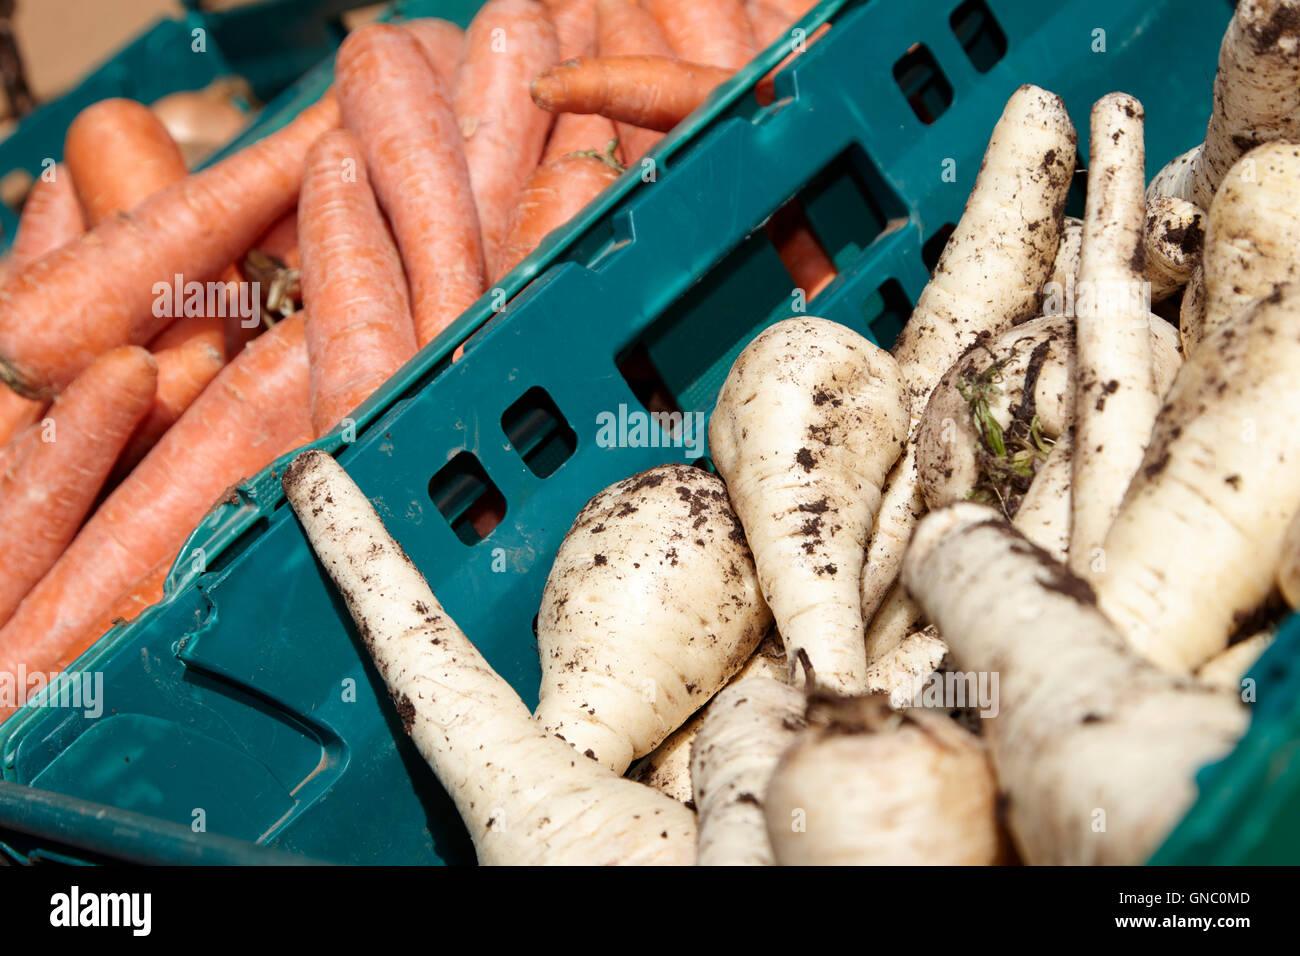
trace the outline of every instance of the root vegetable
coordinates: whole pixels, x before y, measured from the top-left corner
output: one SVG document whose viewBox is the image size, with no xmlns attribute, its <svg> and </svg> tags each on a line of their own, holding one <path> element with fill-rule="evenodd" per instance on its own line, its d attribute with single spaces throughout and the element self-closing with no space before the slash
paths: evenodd
<svg viewBox="0 0 1300 956">
<path fill-rule="evenodd" d="M 914 431 L 934 386 L 959 357 L 984 334 L 995 334 L 1039 313 L 1041 293 L 1057 257 L 1065 200 L 1073 175 L 1077 136 L 1061 98 L 1045 90 L 1027 84 L 1012 94 L 992 134 L 964 212 L 893 351 L 907 382 Z M 911 532 L 924 507 L 917 485 L 915 445 L 910 443 L 887 481 L 860 582 L 863 617 L 870 620 L 894 585 Z"/>
<path fill-rule="evenodd" d="M 1283 556 L 1278 569 L 1277 582 L 1282 596 L 1292 608 L 1300 607 L 1300 513 L 1288 525 L 1283 544 Z"/>
<path fill-rule="evenodd" d="M 489 0 L 477 12 L 466 33 L 465 45 L 456 75 L 454 110 L 464 144 L 464 154 L 482 235 L 484 261 L 490 273 L 495 266 L 514 198 L 541 158 L 552 121 L 551 115 L 535 105 L 529 95 L 529 84 L 539 73 L 559 61 L 559 42 L 548 9 L 536 0 Z"/>
<path fill-rule="evenodd" d="M 1184 363 L 1158 417 L 1146 454 L 1104 545 L 1104 563 L 1091 575 L 1101 609 L 1137 650 L 1167 670 L 1184 675 L 1226 647 L 1232 634 L 1248 622 L 1270 594 L 1282 556 L 1285 531 L 1300 502 L 1300 476 L 1293 464 L 1300 452 L 1300 437 L 1284 410 L 1300 406 L 1300 291 L 1286 285 L 1204 341 Z"/>
<path fill-rule="evenodd" d="M 1076 340 L 1072 522 L 1069 562 L 1076 574 L 1086 573 L 1095 560 L 1141 458 L 1159 406 L 1155 388 L 1148 303 L 1143 299 L 1144 245 L 1144 180 L 1143 111 L 1140 102 L 1125 93 L 1111 93 L 1097 101 L 1092 108 L 1088 187 L 1080 261 Z"/>
<path fill-rule="evenodd" d="M 1272 292 L 1275 286 L 1300 278 L 1300 202 L 1295 193 L 1295 184 L 1300 175 L 1300 145 L 1284 142 L 1263 144 L 1242 157 L 1224 179 L 1209 211 L 1203 264 L 1205 293 L 1204 312 L 1192 335 L 1203 340 L 1228 323 L 1252 302 Z"/>
<path fill-rule="evenodd" d="M 1159 302 L 1173 295 L 1185 286 L 1199 263 L 1204 242 L 1205 214 L 1197 207 L 1183 200 L 1171 197 L 1158 197 L 1147 202 L 1144 240 L 1145 278 L 1150 284 L 1150 301 Z"/>
<path fill-rule="evenodd" d="M 457 25 L 441 18 L 417 18 L 400 24 L 420 45 L 430 64 L 438 75 L 447 94 L 454 90 L 455 72 L 464 46 L 465 32 Z"/>
<path fill-rule="evenodd" d="M 9 265 L 12 274 L 77 238 L 85 232 L 86 224 L 78 200 L 74 180 L 66 166 L 60 165 L 48 170 L 49 178 L 43 173 L 36 181 L 26 199 L 10 252 Z"/>
<path fill-rule="evenodd" d="M 870 662 L 868 670 L 868 686 L 870 693 L 886 694 L 892 707 L 901 708 L 914 701 L 928 677 L 938 669 L 948 652 L 947 646 L 933 626 L 927 626 L 910 633 L 892 649 Z"/>
<path fill-rule="evenodd" d="M 387 24 L 370 24 L 350 34 L 336 56 L 336 74 L 344 125 L 358 137 L 374 192 L 389 219 L 407 275 L 418 346 L 425 346 L 477 300 L 484 288 L 485 258 L 470 176 L 450 102 L 450 96 L 415 40 L 402 30 Z"/>
<path fill-rule="evenodd" d="M 1276 630 L 1270 627 L 1232 645 L 1202 665 L 1196 673 L 1197 680 L 1204 684 L 1237 694 L 1243 693 L 1243 680 L 1266 650 L 1271 646 L 1276 637 Z"/>
<path fill-rule="evenodd" d="M 1054 290 L 1057 296 L 1063 296 L 1067 288 L 1073 288 L 1077 282 L 1082 239 L 1083 221 L 1073 217 L 1066 217 L 1063 221 L 1057 253 L 1045 289 L 1050 295 Z"/>
<path fill-rule="evenodd" d="M 1176 158 L 1153 179 L 1147 197 L 1174 196 L 1207 210 L 1230 167 L 1253 146 L 1274 140 L 1300 137 L 1300 4 L 1293 0 L 1241 0 L 1221 43 L 1214 87 L 1213 109 L 1202 145 Z"/>
<path fill-rule="evenodd" d="M 147 412 L 154 395 L 158 367 L 150 353 L 136 346 L 107 352 L 88 367 L 53 404 L 46 424 L 34 425 L 17 440 L 15 450 L 0 473 L 0 552 L 3 556 L 3 572 L 0 576 L 0 627 L 9 619 L 21 600 L 56 562 L 90 511 L 104 481 L 134 427 Z"/>
<path fill-rule="evenodd" d="M 301 196 L 299 222 L 303 296 L 309 319 L 305 330 L 311 370 L 311 401 L 313 426 L 318 437 L 328 433 L 390 378 L 417 350 L 416 335 L 402 263 L 374 196 L 360 145 L 349 131 L 341 130 L 325 134 L 314 144 L 307 157 Z"/>
<path fill-rule="evenodd" d="M 798 200 L 792 200 L 776 211 L 765 226 L 766 233 L 797 289 L 803 290 L 805 302 L 812 300 L 836 278 L 838 270 L 834 261 L 826 251 Z"/>
<path fill-rule="evenodd" d="M 842 325 L 811 317 L 784 320 L 763 332 L 741 352 L 725 380 L 710 422 L 709 443 L 714 462 L 724 480 L 753 551 L 764 596 L 773 610 L 789 661 L 806 651 L 821 687 L 848 694 L 865 688 L 866 658 L 858 587 L 866 538 L 880 501 L 881 486 L 905 439 L 907 427 L 906 393 L 898 364 L 886 353 Z"/>
<path fill-rule="evenodd" d="M 297 457 L 281 480 L 312 546 L 343 597 L 409 736 L 456 804 L 482 864 L 691 864 L 695 853 L 695 818 L 689 809 L 654 790 L 619 777 L 605 767 L 584 758 L 533 721 L 520 697 L 493 670 L 450 618 L 401 547 L 392 539 L 362 492 L 327 454 L 311 450 Z"/>
<path fill-rule="evenodd" d="M 597 0 L 597 39 L 596 52 L 599 57 L 634 55 L 673 56 L 674 50 L 654 17 L 634 0 Z M 620 122 L 617 126 L 624 160 L 628 164 L 636 162 L 662 138 L 663 133 Z"/>
<path fill-rule="evenodd" d="M 1026 538 L 1046 551 L 1055 561 L 1066 562 L 1070 536 L 1073 439 L 1072 430 L 1068 430 L 1058 436 L 1047 459 L 1039 465 L 1029 489 L 1022 498 L 1013 524 Z"/>
<path fill-rule="evenodd" d="M 752 559 L 721 480 L 700 468 L 666 464 L 615 484 L 593 497 L 575 519 L 556 557 L 545 588 L 537 627 L 542 679 L 536 718 L 540 725 L 598 763 L 621 775 L 635 758 L 650 752 L 723 686 L 753 652 L 772 622 L 760 593 Z"/>
<path fill-rule="evenodd" d="M 1137 864 L 1152 852 L 1195 799 L 1197 770 L 1227 754 L 1245 729 L 1249 715 L 1230 695 L 1164 674 L 1135 655 L 1095 605 L 1088 585 L 1027 541 L 985 506 L 960 503 L 929 515 L 920 524 L 904 565 L 903 581 L 948 642 L 958 669 L 999 674 L 998 714 L 983 722 L 1007 808 L 1008 824 L 1026 864 Z"/>
<path fill-rule="evenodd" d="M 690 773 L 698 816 L 698 865 L 775 865 L 775 858 L 766 830 L 762 800 L 778 760 L 802 730 L 805 695 L 801 690 L 769 677 L 754 677 L 733 683 L 719 693 L 708 709 L 691 748 Z"/>
<path fill-rule="evenodd" d="M 732 76 L 729 70 L 673 58 L 642 55 L 589 57 L 567 61 L 544 71 L 533 80 L 530 90 L 533 101 L 540 107 L 553 113 L 597 113 L 617 122 L 663 132 L 669 131 L 700 105 L 716 87 Z"/>
<path fill-rule="evenodd" d="M 815 703 L 809 707 L 808 728 L 779 761 L 763 801 L 768 833 L 777 861 L 783 865 L 991 865 L 1000 859 L 1000 840 L 997 819 L 997 785 L 982 743 L 946 716 L 918 708 L 895 714 L 881 697 Z"/>
<path fill-rule="evenodd" d="M 662 792 L 694 809 L 690 764 L 692 743 L 709 709 L 717 699 L 716 695 L 711 701 L 668 737 L 653 751 L 633 764 L 625 776 Z M 767 677 L 784 683 L 788 672 L 779 638 L 770 632 L 756 652 L 729 681 L 728 687 L 753 677 Z"/>
<path fill-rule="evenodd" d="M 755 40 L 742 0 L 642 0 L 644 6 L 658 22 L 678 57 L 690 62 L 721 67 L 733 72 L 744 67 L 757 52 Z"/>
<path fill-rule="evenodd" d="M 299 114 L 291 123 L 219 163 L 155 193 L 128 215 L 109 218 L 77 240 L 30 264 L 10 280 L 0 292 L 0 378 L 28 397 L 47 397 L 63 387 L 97 356 L 119 345 L 147 343 L 178 316 L 155 313 L 155 283 L 182 274 L 187 282 L 213 279 L 294 203 L 300 185 L 303 162 L 312 141 L 338 123 L 338 109 L 330 94 Z"/>
</svg>

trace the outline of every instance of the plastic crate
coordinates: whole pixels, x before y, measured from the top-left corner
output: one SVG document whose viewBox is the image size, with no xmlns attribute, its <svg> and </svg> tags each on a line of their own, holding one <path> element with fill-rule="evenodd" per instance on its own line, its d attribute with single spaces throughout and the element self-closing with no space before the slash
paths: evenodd
<svg viewBox="0 0 1300 956">
<path fill-rule="evenodd" d="M 796 195 L 843 272 L 807 309 L 890 344 L 924 285 L 946 225 L 958 219 L 995 120 L 1017 84 L 1035 82 L 1065 96 L 1086 151 L 1089 105 L 1111 89 L 1129 90 L 1147 103 L 1149 173 L 1203 135 L 1218 44 L 1232 10 L 1227 0 L 1201 0 L 1193 17 L 1185 0 L 1111 0 L 1050 6 L 1024 1 L 827 0 L 804 20 L 808 29 L 830 19 L 835 27 L 777 77 L 775 103 L 759 108 L 748 91 L 787 51 L 768 49 L 656 149 L 653 182 L 632 170 L 426 349 L 361 409 L 355 443 L 334 435 L 315 443 L 336 452 L 463 629 L 531 706 L 541 675 L 531 630 L 550 562 L 574 515 L 595 491 L 638 470 L 695 455 L 686 448 L 602 447 L 596 440 L 599 414 L 641 409 L 653 376 L 685 412 L 708 412 L 734 355 L 758 332 L 791 311 L 790 285 L 760 226 Z M 52 818 L 65 819 L 83 799 L 159 820 L 159 833 L 202 816 L 209 832 L 320 860 L 360 863 L 470 863 L 473 851 L 449 800 L 408 740 L 346 613 L 279 493 L 285 458 L 241 487 L 238 501 L 213 512 L 195 532 L 171 574 L 166 601 L 103 638 L 73 668 L 104 676 L 104 716 L 30 704 L 0 728 L 0 770 L 5 780 L 33 786 L 31 803 L 68 800 Z M 1224 858 L 1279 859 L 1300 846 L 1292 823 L 1288 842 L 1250 837 L 1276 826 L 1270 808 L 1296 799 L 1294 673 L 1287 673 L 1300 629 L 1292 625 L 1258 668 L 1260 702 L 1250 732 L 1228 763 L 1203 775 L 1204 796 L 1158 859 L 1170 863 L 1202 851 L 1207 832 Z M 171 844 L 145 826 L 121 838 L 120 853 L 164 860 Z M 505 502 L 505 520 L 479 541 L 466 515 L 489 498 Z M 286 95 L 286 111 L 326 83 L 320 72 Z M 67 826 L 47 836 L 56 853 L 78 845 Z M 28 818 L 24 853 L 47 831 Z M 1260 793 L 1261 768 L 1278 793 L 1270 802 Z M 15 811 L 0 799 L 0 826 L 12 823 Z M 450 353 L 477 330 L 454 366 Z"/>
<path fill-rule="evenodd" d="M 213 12 L 202 11 L 202 0 L 184 0 L 185 16 L 175 19 L 160 19 L 67 92 L 32 111 L 0 145 L 0 175 L 20 168 L 37 177 L 47 160 L 61 161 L 65 133 L 74 116 L 91 103 L 110 97 L 125 97 L 149 103 L 174 92 L 202 89 L 218 78 L 235 75 L 245 78 L 258 101 L 269 101 L 333 51 L 345 35 L 339 18 L 346 10 L 366 5 L 367 0 L 274 0 Z M 0 202 L 0 252 L 11 243 L 17 223 L 17 212 Z M 203 31 L 202 49 L 195 49 L 196 30 Z"/>
</svg>

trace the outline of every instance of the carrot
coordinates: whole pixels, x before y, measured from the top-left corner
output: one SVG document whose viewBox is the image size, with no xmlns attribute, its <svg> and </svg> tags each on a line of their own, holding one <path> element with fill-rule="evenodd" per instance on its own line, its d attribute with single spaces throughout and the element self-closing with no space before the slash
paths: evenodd
<svg viewBox="0 0 1300 956">
<path fill-rule="evenodd" d="M 555 112 L 598 113 L 614 120 L 665 132 L 669 130 L 702 103 L 713 89 L 731 77 L 729 70 L 671 58 L 642 55 L 584 58 L 568 61 L 541 73 L 531 85 L 532 98 L 540 107 Z"/>
<path fill-rule="evenodd" d="M 165 584 L 174 560 L 174 556 L 161 561 L 131 586 L 130 590 L 117 601 L 111 609 L 86 628 L 65 654 L 54 662 L 49 669 L 53 671 L 64 671 L 88 648 L 113 627 L 132 621 L 147 609 L 161 601 L 164 595 Z"/>
<path fill-rule="evenodd" d="M 85 233 L 85 222 L 78 202 L 73 178 L 64 165 L 48 168 L 36 181 L 26 199 L 11 250 L 11 276 L 15 276 L 28 265 Z"/>
<path fill-rule="evenodd" d="M 612 140 L 606 153 L 594 151 L 564 155 L 542 164 L 530 177 L 516 199 L 511 215 L 499 261 L 500 274 L 493 278 L 494 282 L 509 271 L 537 247 L 546 235 L 566 222 L 620 175 L 624 168 L 613 157 L 614 144 Z"/>
<path fill-rule="evenodd" d="M 98 101 L 80 112 L 68 128 L 64 146 L 64 157 L 76 185 L 76 193 L 92 228 L 120 211 L 129 211 L 153 194 L 185 178 L 189 172 L 180 149 L 158 117 L 147 106 L 129 99 L 115 98 Z"/>
<path fill-rule="evenodd" d="M 4 572 L 0 577 L 0 624 L 8 620 L 27 592 L 46 574 L 67 546 L 90 509 L 103 482 L 133 428 L 149 408 L 156 386 L 157 364 L 143 348 L 127 347 L 107 352 L 88 367 L 55 402 L 50 414 L 52 425 L 31 427 L 20 437 L 0 479 L 0 554 L 4 555 Z"/>
<path fill-rule="evenodd" d="M 170 325 L 157 336 L 149 342 L 147 347 L 154 353 L 183 346 L 195 340 L 203 341 L 225 357 L 221 319 L 205 316 L 190 316 L 178 320 Z"/>
<path fill-rule="evenodd" d="M 786 19 L 787 25 L 791 26 L 801 20 L 821 0 L 745 0 L 750 4 L 760 2 L 764 5 L 783 14 Z"/>
<path fill-rule="evenodd" d="M 147 454 L 169 428 L 174 425 L 225 365 L 221 320 L 201 318 L 196 321 L 193 334 L 177 344 L 154 352 L 158 370 L 156 391 L 148 412 L 136 427 L 119 456 L 107 483 L 111 487 L 122 481 Z"/>
<path fill-rule="evenodd" d="M 328 93 L 325 99 L 302 112 L 291 124 L 223 161 L 153 195 L 129 214 L 109 218 L 78 240 L 27 266 L 0 291 L 0 378 L 28 397 L 50 397 L 100 354 L 122 344 L 147 342 L 171 322 L 173 315 L 155 315 L 155 283 L 181 275 L 189 282 L 214 278 L 292 205 L 299 187 L 303 160 L 312 140 L 339 121 L 336 101 Z"/>
<path fill-rule="evenodd" d="M 766 225 L 766 232 L 797 288 L 803 290 L 806 300 L 810 300 L 834 280 L 838 272 L 836 265 L 825 250 L 797 200 L 792 200 L 776 212 Z"/>
<path fill-rule="evenodd" d="M 691 62 L 716 66 L 735 71 L 747 64 L 757 51 L 755 38 L 742 0 L 644 0 L 644 5 L 659 23 L 678 57 Z"/>
<path fill-rule="evenodd" d="M 542 165 L 560 157 L 577 152 L 592 151 L 603 152 L 611 141 L 618 142 L 618 130 L 612 121 L 597 114 L 562 113 L 557 117 L 542 159 Z M 614 153 L 616 158 L 622 153 L 616 145 Z"/>
<path fill-rule="evenodd" d="M 0 673 L 13 672 L 21 661 L 31 670 L 44 670 L 85 650 L 86 629 L 110 610 L 137 580 L 178 549 L 212 504 L 231 486 L 312 437 L 309 409 L 308 364 L 302 315 L 296 315 L 277 324 L 230 363 L 88 521 L 55 564 L 25 598 L 0 633 Z"/>
<path fill-rule="evenodd" d="M 404 22 L 400 24 L 420 45 L 428 61 L 438 75 L 446 91 L 454 91 L 455 73 L 464 44 L 465 33 L 459 26 L 449 21 L 437 18 L 420 18 Z"/>
<path fill-rule="evenodd" d="M 309 152 L 300 202 L 300 244 L 303 254 L 302 278 L 305 303 L 308 309 L 307 342 L 310 361 L 312 422 L 317 436 L 328 433 L 416 353 L 416 338 L 402 265 L 370 188 L 359 144 L 348 131 L 338 131 L 324 135 Z"/>
<path fill-rule="evenodd" d="M 765 49 L 784 36 L 791 22 L 784 11 L 762 0 L 745 0 L 744 8 L 754 36 L 756 48 L 760 50 Z"/>
<path fill-rule="evenodd" d="M 657 21 L 634 0 L 597 0 L 597 36 L 596 53 L 600 57 L 634 55 L 673 56 L 674 52 Z M 659 142 L 663 134 L 627 123 L 616 123 L 624 160 L 629 164 L 638 160 Z"/>
<path fill-rule="evenodd" d="M 46 406 L 45 402 L 22 397 L 7 386 L 0 384 L 0 448 L 4 447 L 13 437 L 37 419 Z"/>
<path fill-rule="evenodd" d="M 74 239 L 86 229 L 70 173 L 62 166 L 56 166 L 49 170 L 49 180 L 43 173 L 29 193 L 12 246 L 0 273 L 0 283 L 5 282 L 28 264 Z M 47 404 L 45 400 L 35 400 L 19 395 L 0 381 L 0 447 L 39 416 Z"/>
<path fill-rule="evenodd" d="M 341 46 L 336 59 L 337 84 L 345 125 L 360 142 L 373 189 L 390 222 L 407 272 L 418 347 L 422 347 L 477 300 L 483 290 L 484 264 L 479 225 L 468 171 L 447 93 L 415 41 L 399 28 L 375 22 L 353 32 Z"/>
<path fill-rule="evenodd" d="M 488 272 L 493 272 L 514 198 L 542 156 L 552 117 L 535 105 L 528 95 L 528 84 L 539 72 L 559 61 L 559 43 L 547 8 L 535 0 L 488 0 L 471 22 L 456 79 L 454 109 L 464 142 L 464 151 L 483 237 L 484 259 Z"/>
<path fill-rule="evenodd" d="M 555 27 L 559 49 L 558 58 L 562 60 L 578 56 L 594 55 L 595 51 L 597 26 L 596 21 L 597 0 L 543 0 L 550 14 Z"/>
</svg>

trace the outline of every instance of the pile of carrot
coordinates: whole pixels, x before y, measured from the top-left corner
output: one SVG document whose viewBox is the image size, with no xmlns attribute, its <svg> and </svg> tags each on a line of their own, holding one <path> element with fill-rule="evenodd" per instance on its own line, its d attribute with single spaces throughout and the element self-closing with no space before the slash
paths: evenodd
<svg viewBox="0 0 1300 956">
<path fill-rule="evenodd" d="M 50 672 L 68 665 L 116 620 L 129 619 L 160 599 L 168 570 L 195 525 L 238 483 L 297 446 L 337 429 L 377 388 L 707 98 L 710 92 L 801 18 L 816 0 L 487 0 L 466 30 L 439 19 L 367 24 L 349 35 L 338 51 L 331 91 L 282 129 L 196 173 L 155 110 L 127 99 L 102 100 L 83 111 L 67 129 L 63 164 L 46 167 L 30 192 L 9 254 L 0 263 L 0 671 Z M 767 232 L 798 285 L 811 297 L 835 276 L 835 267 L 795 204 L 775 215 Z"/>
</svg>

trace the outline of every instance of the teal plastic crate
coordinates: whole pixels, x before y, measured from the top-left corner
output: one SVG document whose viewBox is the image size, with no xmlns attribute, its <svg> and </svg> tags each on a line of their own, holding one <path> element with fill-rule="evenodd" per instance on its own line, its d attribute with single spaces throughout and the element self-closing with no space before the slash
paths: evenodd
<svg viewBox="0 0 1300 956">
<path fill-rule="evenodd" d="M 768 49 L 656 149 L 652 180 L 633 169 L 420 354 L 361 410 L 355 443 L 336 435 L 315 443 L 337 454 L 470 638 L 531 706 L 541 676 L 531 627 L 551 560 L 575 513 L 599 489 L 641 469 L 694 456 L 689 448 L 603 447 L 597 440 L 598 416 L 670 397 L 685 412 L 708 412 L 734 355 L 764 327 L 791 313 L 790 285 L 760 226 L 796 195 L 843 272 L 807 309 L 890 344 L 924 285 L 946 225 L 959 217 L 991 129 L 1009 94 L 1025 81 L 1062 93 L 1086 144 L 1089 105 L 1113 88 L 1133 92 L 1147 104 L 1149 168 L 1195 144 L 1203 133 L 1217 48 L 1232 9 L 1225 0 L 1200 0 L 1192 17 L 1186 0 L 1109 0 L 1051 6 L 1017 0 L 984 3 L 826 0 L 804 20 L 808 30 L 829 19 L 834 28 L 777 77 L 775 103 L 759 108 L 748 93 L 787 50 Z M 341 603 L 283 502 L 278 481 L 287 457 L 239 488 L 239 500 L 216 511 L 196 530 L 171 574 L 166 601 L 99 641 L 73 668 L 104 677 L 104 715 L 29 705 L 0 728 L 0 772 L 40 806 L 66 800 L 22 829 L 26 854 L 47 834 L 54 852 L 75 856 L 76 801 L 90 801 L 160 821 L 122 836 L 120 855 L 165 860 L 174 844 L 161 835 L 201 816 L 208 832 L 308 858 L 348 863 L 466 863 L 474 856 L 454 808 L 407 738 Z M 1210 842 L 1220 862 L 1287 858 L 1300 849 L 1300 831 L 1280 813 L 1295 799 L 1296 646 L 1300 631 L 1293 623 L 1257 669 L 1260 702 L 1250 732 L 1229 762 L 1204 774 L 1202 798 L 1158 860 L 1194 861 Z M 268 124 L 294 112 L 329 80 L 318 71 L 289 93 Z M 504 503 L 505 519 L 480 540 L 471 520 L 482 503 Z M 408 4 L 404 12 L 442 12 L 446 5 Z M 0 799 L 0 827 L 16 819 Z M 475 331 L 455 365 L 449 355 Z"/>
<path fill-rule="evenodd" d="M 0 175 L 20 168 L 37 177 L 47 160 L 61 161 L 65 131 L 79 111 L 103 98 L 124 97 L 148 103 L 175 92 L 202 89 L 219 78 L 236 75 L 247 80 L 257 101 L 270 101 L 331 53 L 345 35 L 339 18 L 346 10 L 367 5 L 367 0 L 269 0 L 219 11 L 204 11 L 202 0 L 183 0 L 184 16 L 157 21 L 78 83 L 76 87 L 32 111 L 0 145 Z M 0 252 L 11 243 L 17 223 L 17 212 L 0 202 Z M 203 31 L 201 47 L 196 42 L 196 31 Z"/>
</svg>

